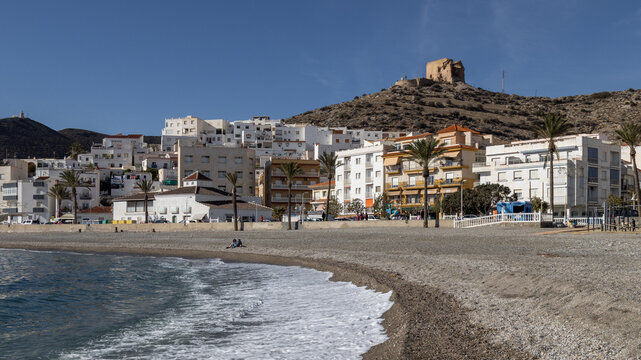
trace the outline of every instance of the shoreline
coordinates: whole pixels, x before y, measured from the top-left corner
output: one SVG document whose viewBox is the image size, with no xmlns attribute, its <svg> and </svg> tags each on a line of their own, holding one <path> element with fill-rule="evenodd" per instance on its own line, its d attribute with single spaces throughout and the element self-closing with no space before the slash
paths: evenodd
<svg viewBox="0 0 641 360">
<path fill-rule="evenodd" d="M 529 359 L 531 355 L 491 342 L 488 331 L 470 322 L 461 306 L 450 296 L 437 289 L 419 285 L 404 279 L 400 274 L 378 270 L 361 265 L 341 262 L 331 260 L 256 254 L 244 252 L 240 249 L 226 250 L 204 250 L 167 248 L 123 247 L 108 247 L 84 245 L 71 246 L 67 245 L 28 244 L 13 246 L 0 243 L 0 248 L 40 251 L 55 251 L 102 254 L 195 258 L 216 258 L 226 261 L 269 264 L 283 266 L 299 266 L 332 273 L 331 281 L 345 281 L 380 292 L 393 291 L 390 299 L 393 303 L 392 307 L 383 314 L 382 324 L 388 339 L 382 343 L 374 346 L 362 355 L 363 359 L 428 359 L 457 358 L 463 356 L 471 358 Z"/>
</svg>

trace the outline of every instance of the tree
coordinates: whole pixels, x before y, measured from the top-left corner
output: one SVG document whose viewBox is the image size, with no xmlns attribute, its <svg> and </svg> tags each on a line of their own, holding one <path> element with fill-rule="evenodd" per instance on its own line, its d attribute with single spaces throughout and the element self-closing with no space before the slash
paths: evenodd
<svg viewBox="0 0 641 360">
<path fill-rule="evenodd" d="M 233 212 L 234 230 L 238 232 L 238 223 L 237 204 L 236 199 L 237 191 L 238 173 L 236 172 L 231 173 L 226 171 L 225 176 L 226 178 L 231 185 L 232 187 L 232 200 Z"/>
<path fill-rule="evenodd" d="M 81 144 L 77 142 L 75 142 L 71 144 L 69 151 L 69 155 L 73 160 L 77 160 L 78 156 L 82 153 L 85 151 L 84 150 Z"/>
<path fill-rule="evenodd" d="M 545 212 L 549 209 L 549 204 L 538 197 L 532 197 L 531 201 L 533 205 L 533 210 L 536 212 Z"/>
<path fill-rule="evenodd" d="M 55 199 L 56 209 L 56 218 L 60 218 L 61 204 L 62 200 L 70 199 L 70 193 L 66 187 L 60 183 L 55 183 L 48 191 L 48 195 Z"/>
<path fill-rule="evenodd" d="M 560 157 L 555 142 L 556 138 L 567 134 L 571 128 L 570 124 L 560 113 L 549 113 L 544 116 L 543 123 L 540 125 L 535 125 L 534 129 L 538 136 L 542 137 L 548 141 L 548 157 L 545 159 L 550 161 L 550 170 L 549 174 L 550 184 L 550 207 L 554 215 L 554 169 L 553 162 L 555 153 L 558 160 Z"/>
<path fill-rule="evenodd" d="M 150 180 L 141 179 L 136 182 L 136 188 L 140 190 L 140 191 L 144 193 L 144 199 L 145 219 L 145 223 L 148 223 L 148 205 L 149 193 L 151 193 L 152 192 L 153 180 L 149 179 Z"/>
<path fill-rule="evenodd" d="M 327 215 L 328 219 L 330 214 L 331 215 L 335 217 L 340 214 L 343 210 L 343 208 L 342 204 L 338 202 L 335 196 L 330 198 L 329 207 L 327 211 Z"/>
<path fill-rule="evenodd" d="M 298 163 L 294 161 L 289 161 L 281 164 L 280 168 L 287 180 L 288 186 L 288 206 L 287 210 L 288 216 L 288 230 L 291 230 L 291 191 L 293 182 L 295 177 L 301 173 L 302 173 L 302 170 Z"/>
<path fill-rule="evenodd" d="M 464 189 L 463 195 L 464 201 L 463 208 L 463 214 L 468 214 L 487 215 L 495 208 L 497 203 L 501 201 L 515 201 L 516 197 L 510 194 L 511 190 L 505 186 L 497 184 L 484 184 L 472 189 Z M 456 213 L 460 211 L 460 192 L 445 195 L 441 207 L 445 213 L 452 214 Z"/>
<path fill-rule="evenodd" d="M 73 200 L 73 213 L 74 219 L 72 223 L 77 224 L 77 211 L 78 207 L 77 202 L 77 187 L 86 187 L 84 183 L 81 179 L 81 173 L 77 171 L 73 170 L 64 170 L 60 175 L 62 185 L 71 188 L 71 193 Z"/>
<path fill-rule="evenodd" d="M 635 189 L 634 191 L 637 196 L 635 196 L 637 211 L 641 205 L 641 199 L 639 198 L 640 190 L 638 170 L 636 162 L 636 146 L 641 145 L 641 124 L 631 122 L 623 124 L 619 129 L 615 131 L 618 139 L 630 148 L 630 156 L 632 161 L 635 181 Z"/>
<path fill-rule="evenodd" d="M 272 216 L 274 220 L 282 221 L 282 217 L 284 214 L 286 210 L 285 208 L 281 207 L 274 207 L 273 210 Z"/>
<path fill-rule="evenodd" d="M 389 201 L 387 195 L 388 194 L 384 192 L 375 197 L 373 204 L 373 209 L 375 214 L 378 214 L 381 218 L 383 217 L 387 217 L 387 205 Z"/>
<path fill-rule="evenodd" d="M 321 170 L 327 174 L 328 182 L 328 186 L 326 202 L 326 211 L 328 214 L 329 205 L 331 194 L 331 183 L 334 175 L 337 168 L 343 165 L 342 162 L 337 161 L 337 156 L 333 153 L 322 152 L 324 153 L 319 156 L 319 159 Z M 325 221 L 329 220 L 329 216 L 327 216 Z"/>
<path fill-rule="evenodd" d="M 355 198 L 357 199 L 352 200 L 348 206 L 347 207 L 347 211 L 351 213 L 359 214 L 363 212 L 365 209 L 365 207 L 361 199 Z"/>
<path fill-rule="evenodd" d="M 423 222 L 423 227 L 428 228 L 428 217 L 429 212 L 427 190 L 427 186 L 429 174 L 429 167 L 431 162 L 441 157 L 446 150 L 441 145 L 439 140 L 434 138 L 430 138 L 428 139 L 423 139 L 415 141 L 408 145 L 406 149 L 401 152 L 409 155 L 410 159 L 417 163 L 423 168 L 422 174 L 424 179 L 423 198 L 424 217 Z M 438 228 L 438 213 L 437 216 L 437 226 Z"/>
<path fill-rule="evenodd" d="M 622 198 L 615 195 L 609 195 L 607 199 L 606 200 L 607 204 L 614 207 L 620 207 L 624 205 L 624 202 Z"/>
</svg>

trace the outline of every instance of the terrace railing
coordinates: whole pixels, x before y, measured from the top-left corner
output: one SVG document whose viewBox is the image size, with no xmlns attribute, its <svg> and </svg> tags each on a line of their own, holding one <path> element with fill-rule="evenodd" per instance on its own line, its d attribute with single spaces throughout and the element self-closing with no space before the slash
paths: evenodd
<svg viewBox="0 0 641 360">
<path fill-rule="evenodd" d="M 454 228 L 465 228 L 485 226 L 506 223 L 539 223 L 542 221 L 552 221 L 552 215 L 536 213 L 503 213 L 475 218 L 462 219 L 458 220 L 454 220 Z"/>
</svg>

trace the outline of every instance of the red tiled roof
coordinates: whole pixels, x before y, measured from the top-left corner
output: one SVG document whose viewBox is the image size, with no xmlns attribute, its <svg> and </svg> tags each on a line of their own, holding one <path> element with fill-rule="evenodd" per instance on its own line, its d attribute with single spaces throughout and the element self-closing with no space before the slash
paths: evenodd
<svg viewBox="0 0 641 360">
<path fill-rule="evenodd" d="M 136 139 L 141 137 L 144 135 L 138 134 L 123 135 L 122 133 L 118 133 L 120 134 L 112 135 L 108 135 L 104 137 L 107 138 L 125 138 Z"/>
<path fill-rule="evenodd" d="M 478 134 L 480 133 L 476 131 L 456 124 L 448 127 L 437 132 L 439 134 L 450 132 L 457 132 L 455 131 L 462 132 L 471 132 L 474 134 Z"/>
<path fill-rule="evenodd" d="M 183 181 L 188 181 L 201 180 L 210 181 L 212 180 L 208 177 L 202 174 L 198 171 L 197 171 L 193 173 L 184 178 Z"/>
<path fill-rule="evenodd" d="M 318 188 L 323 187 L 323 188 L 328 186 L 328 182 L 326 181 L 327 182 L 323 182 L 312 185 L 309 185 L 310 188 Z M 331 182 L 332 185 L 335 185 L 335 181 L 333 179 Z"/>
</svg>

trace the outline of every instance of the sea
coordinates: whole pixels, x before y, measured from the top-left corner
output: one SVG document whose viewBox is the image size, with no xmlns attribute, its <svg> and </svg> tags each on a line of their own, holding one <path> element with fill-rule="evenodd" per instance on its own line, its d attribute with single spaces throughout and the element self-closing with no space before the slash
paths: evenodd
<svg viewBox="0 0 641 360">
<path fill-rule="evenodd" d="M 186 259 L 180 258 L 8 250 L 0 250 L 0 359 L 358 359 L 370 348 L 387 340 L 380 316 L 391 307 L 390 293 L 381 293 L 346 282 L 330 282 L 331 273 L 299 267 L 227 262 L 216 259 Z"/>
</svg>

